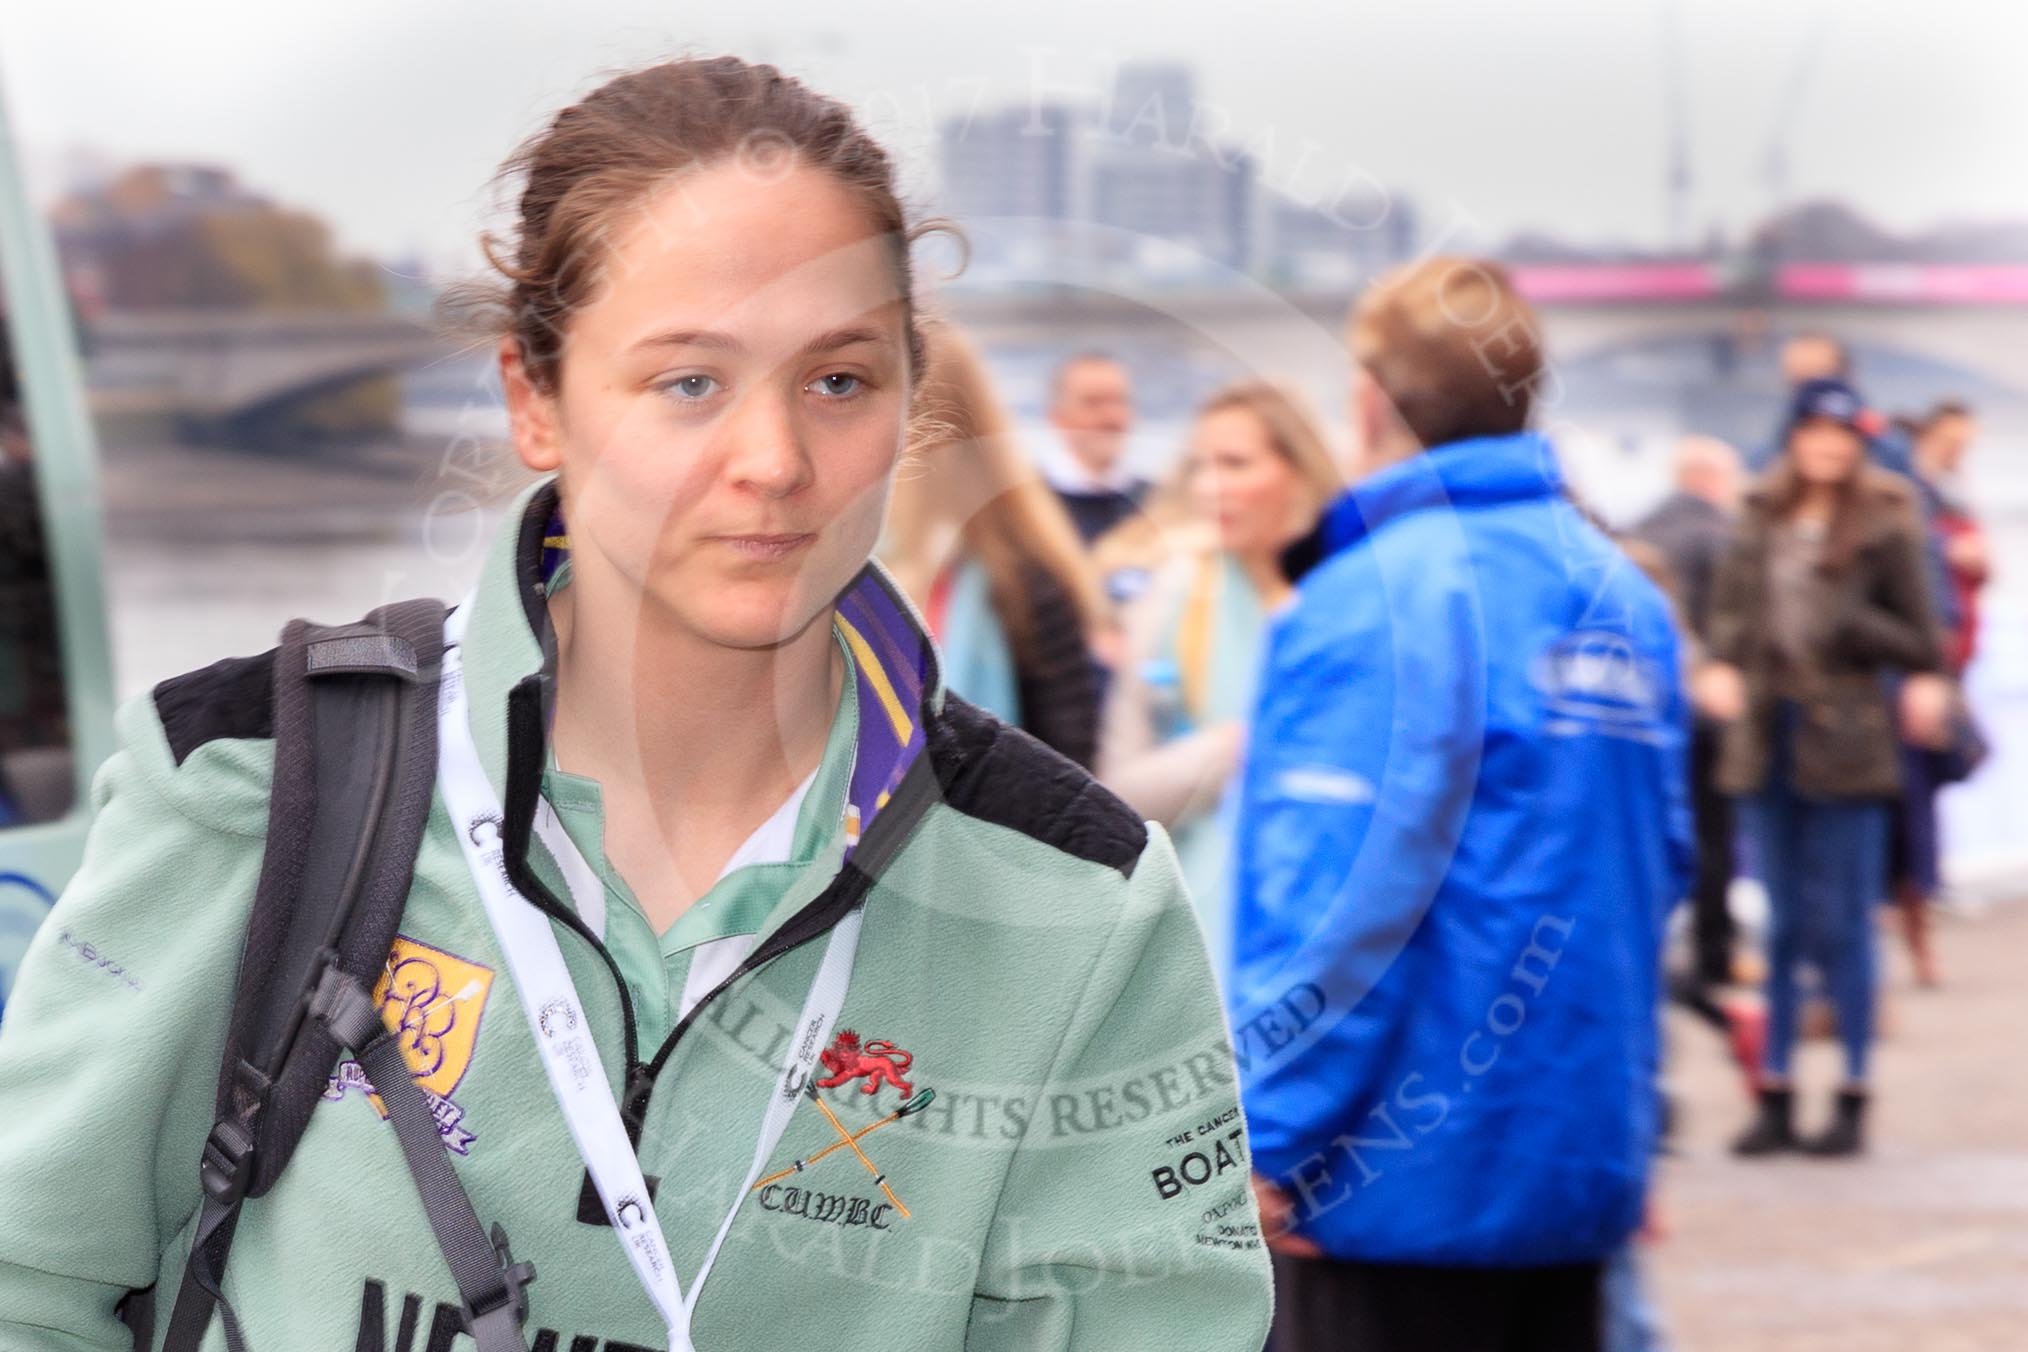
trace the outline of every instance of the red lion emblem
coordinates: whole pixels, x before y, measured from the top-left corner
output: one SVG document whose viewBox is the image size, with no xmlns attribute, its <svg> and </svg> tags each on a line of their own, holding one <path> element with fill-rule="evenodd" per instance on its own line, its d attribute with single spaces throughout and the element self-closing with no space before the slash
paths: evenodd
<svg viewBox="0 0 2028 1352">
<path fill-rule="evenodd" d="M 883 1040 L 873 1040 L 861 1045 L 858 1033 L 849 1029 L 839 1030 L 832 1047 L 820 1052 L 820 1062 L 831 1075 L 817 1082 L 818 1088 L 834 1088 L 856 1078 L 865 1077 L 862 1092 L 869 1095 L 875 1094 L 883 1081 L 896 1088 L 905 1100 L 913 1095 L 913 1085 L 900 1077 L 912 1065 L 912 1055 Z"/>
</svg>

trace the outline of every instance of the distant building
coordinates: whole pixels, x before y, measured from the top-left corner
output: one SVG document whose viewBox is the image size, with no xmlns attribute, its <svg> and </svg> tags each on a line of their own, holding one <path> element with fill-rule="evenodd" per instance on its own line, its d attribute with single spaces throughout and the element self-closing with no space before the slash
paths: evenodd
<svg viewBox="0 0 2028 1352">
<path fill-rule="evenodd" d="M 1411 256 L 1417 247 L 1419 226 L 1413 203 L 1400 196 L 1376 192 L 1349 195 L 1336 201 L 1310 205 L 1271 194 L 1266 213 L 1264 253 L 1268 280 L 1294 290 L 1332 291 L 1353 289 Z"/>
<path fill-rule="evenodd" d="M 1037 105 L 946 121 L 940 135 L 944 187 L 955 210 L 978 217 L 1062 220 L 1069 218 L 1073 205 L 1079 111 L 1065 105 Z"/>
<path fill-rule="evenodd" d="M 1129 145 L 1107 146 L 1092 168 L 1091 220 L 1116 235 L 1107 240 L 1109 261 L 1124 263 L 1143 276 L 1167 280 L 1191 280 L 1231 271 L 1248 272 L 1254 261 L 1255 172 L 1251 160 L 1241 155 L 1227 166 L 1207 156 Z"/>
<path fill-rule="evenodd" d="M 1080 212 L 1082 132 L 1091 115 L 1070 105 L 1036 105 L 947 120 L 940 129 L 941 167 L 947 210 L 961 221 L 973 251 L 971 274 L 976 279 L 1047 279 L 1061 274 L 1072 246 L 1067 226 Z"/>
<path fill-rule="evenodd" d="M 1185 65 L 1142 63 L 1121 66 L 1104 108 L 1047 103 L 947 120 L 940 130 L 944 206 L 965 229 L 975 251 L 966 283 L 987 286 L 1105 278 L 1142 285 L 1216 286 L 1237 274 L 1304 288 L 1347 288 L 1413 253 L 1416 216 L 1402 199 L 1304 206 L 1264 186 L 1255 158 L 1234 146 L 1205 143 L 1199 136 L 1195 73 Z"/>
<path fill-rule="evenodd" d="M 1127 63 L 1116 71 L 1107 120 L 1107 134 L 1115 143 L 1142 149 L 1183 148 L 1188 139 L 1196 105 L 1195 74 L 1189 66 L 1169 63 Z"/>
<path fill-rule="evenodd" d="M 1250 272 L 1255 260 L 1255 165 L 1245 154 L 1196 141 L 1196 76 L 1189 66 L 1164 63 L 1132 63 L 1117 70 L 1104 135 L 1090 161 L 1090 219 L 1103 229 L 1103 259 L 1145 280 L 1187 282 L 1209 281 L 1227 272 Z"/>
</svg>

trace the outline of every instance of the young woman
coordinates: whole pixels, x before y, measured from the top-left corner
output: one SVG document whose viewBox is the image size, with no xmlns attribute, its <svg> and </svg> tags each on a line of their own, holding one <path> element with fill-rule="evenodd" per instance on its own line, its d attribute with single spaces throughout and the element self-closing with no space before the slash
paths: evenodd
<svg viewBox="0 0 2028 1352">
<path fill-rule="evenodd" d="M 1710 665 L 1702 675 L 1706 707 L 1728 722 L 1718 773 L 1720 788 L 1737 797 L 1758 853 L 1770 902 L 1768 1028 L 1758 1118 L 1733 1146 L 1747 1156 L 1800 1147 L 1831 1156 L 1862 1149 L 1868 1063 L 1877 981 L 1872 912 L 1884 892 L 1889 806 L 1900 790 L 1900 767 L 1890 677 L 1908 675 L 1899 687 L 1902 733 L 1919 742 L 1935 738 L 1949 697 L 1938 676 L 1944 655 L 1926 573 L 1923 527 L 1907 482 L 1867 464 L 1860 400 L 1842 381 L 1805 382 L 1795 397 L 1784 456 L 1748 497 L 1739 533 L 1720 571 L 1710 622 Z M 1790 1064 L 1800 1013 L 1796 969 L 1806 960 L 1817 968 L 1836 1008 L 1846 1074 L 1829 1127 L 1805 1142 L 1794 1134 Z"/>
<path fill-rule="evenodd" d="M 1188 451 L 1148 522 L 1179 518 L 1167 531 L 1153 524 L 1128 529 L 1162 532 L 1156 549 L 1167 556 L 1125 617 L 1125 656 L 1109 701 L 1099 763 L 1100 778 L 1138 812 L 1169 826 L 1219 973 L 1230 956 L 1229 889 L 1226 878 L 1228 826 L 1219 809 L 1240 756 L 1266 618 L 1291 592 L 1278 564 L 1282 550 L 1312 529 L 1321 510 L 1342 488 L 1342 477 L 1314 423 L 1289 395 L 1267 382 L 1246 382 L 1217 392 L 1198 410 Z"/>
<path fill-rule="evenodd" d="M 663 64 L 617 78 L 559 115 L 510 162 L 522 178 L 516 236 L 501 253 L 499 358 L 518 457 L 536 471 L 447 631 L 440 772 L 396 943 L 374 998 L 433 1107 L 449 1167 L 483 1224 L 536 1272 L 508 1347 L 701 1349 L 1259 1347 L 1269 1307 L 1223 1015 L 1167 839 L 1072 768 L 943 690 L 935 648 L 870 554 L 923 373 L 905 221 L 886 156 L 842 107 L 767 68 L 719 58 Z M 176 1292 L 201 1195 L 198 1171 L 275 772 L 265 659 L 237 659 L 165 684 L 121 710 L 122 748 L 99 773 L 87 860 L 31 951 L 0 1042 L 0 1346 L 124 1346 L 114 1306 L 132 1288 Z M 474 1325 L 501 1347 L 499 1309 L 465 1310 L 377 1091 L 357 1064 L 338 1063 L 277 1188 L 245 1204 L 208 1348 L 449 1350 Z M 539 1006 L 523 974 L 547 970 L 568 996 Z M 551 1041 L 584 1025 L 578 1060 L 559 1072 Z"/>
<path fill-rule="evenodd" d="M 1092 654 L 1106 613 L 1102 591 L 1068 515 L 1034 468 L 1022 456 L 982 360 L 958 330 L 945 322 L 926 325 L 927 361 L 921 403 L 923 430 L 896 481 L 881 557 L 923 612 L 938 639 L 950 688 L 1084 767 L 1094 763 L 1099 716 L 1100 674 Z"/>
</svg>

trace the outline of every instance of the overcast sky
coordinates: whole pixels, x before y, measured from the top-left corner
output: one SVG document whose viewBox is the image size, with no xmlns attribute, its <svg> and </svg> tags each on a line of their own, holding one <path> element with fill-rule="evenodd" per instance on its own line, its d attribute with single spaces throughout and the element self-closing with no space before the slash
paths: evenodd
<svg viewBox="0 0 2028 1352">
<path fill-rule="evenodd" d="M 0 69 L 16 131 L 45 187 L 73 152 L 228 164 L 258 191 L 325 216 L 348 248 L 460 266 L 485 215 L 487 178 L 516 141 L 606 71 L 674 54 L 727 52 L 775 61 L 861 107 L 926 188 L 935 120 L 971 106 L 1017 106 L 1036 96 L 1097 100 L 1121 60 L 1179 60 L 1198 70 L 1202 114 L 1260 150 L 1267 182 L 1312 200 L 1367 174 L 1414 198 L 1430 224 L 1469 220 L 1488 238 L 1535 226 L 1582 238 L 1662 243 L 1668 222 L 1664 182 L 1672 81 L 1680 79 L 1695 182 L 1693 223 L 1736 228 L 1768 209 L 1767 149 L 1784 127 L 1796 198 L 1836 194 L 1898 229 L 1963 218 L 2028 218 L 2027 6 L 2016 0 L 1534 0 L 1342 0 L 1306 5 L 1208 0 L 1102 4 L 1087 0 L 1024 0 L 1020 19 L 989 17 L 987 7 L 902 0 L 859 6 L 789 0 L 709 6 L 617 0 L 584 5 L 366 1 L 342 6 L 213 0 L 97 5 L 5 0 L 0 3 Z"/>
</svg>

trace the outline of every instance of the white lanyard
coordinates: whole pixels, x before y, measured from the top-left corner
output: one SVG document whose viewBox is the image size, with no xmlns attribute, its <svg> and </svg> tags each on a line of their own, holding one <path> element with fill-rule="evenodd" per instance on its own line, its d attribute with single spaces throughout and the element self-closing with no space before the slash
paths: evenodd
<svg viewBox="0 0 2028 1352">
<path fill-rule="evenodd" d="M 513 888 L 506 878 L 500 802 L 478 758 L 470 731 L 459 644 L 470 600 L 448 619 L 439 711 L 439 787 L 515 986 L 560 1109 L 635 1273 L 666 1324 L 670 1352 L 695 1352 L 689 1332 L 697 1301 L 731 1226 L 787 1125 L 843 1005 L 863 914 L 855 907 L 833 929 L 772 1092 L 750 1169 L 708 1250 L 686 1298 L 578 995 L 547 917 Z"/>
<path fill-rule="evenodd" d="M 567 834 L 555 810 L 546 798 L 538 798 L 534 820 L 534 832 L 555 859 L 579 918 L 596 938 L 604 941 L 606 927 L 606 905 L 603 885 L 595 871 Z"/>
</svg>

